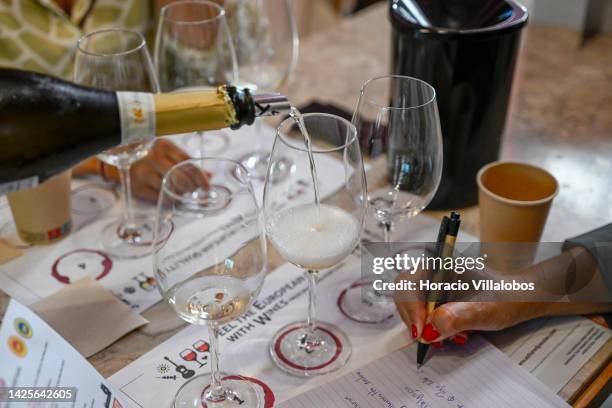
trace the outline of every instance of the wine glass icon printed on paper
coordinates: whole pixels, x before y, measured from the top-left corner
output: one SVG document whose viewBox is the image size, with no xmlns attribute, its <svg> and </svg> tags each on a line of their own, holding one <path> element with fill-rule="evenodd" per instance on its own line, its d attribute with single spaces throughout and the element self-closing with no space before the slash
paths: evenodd
<svg viewBox="0 0 612 408">
<path fill-rule="evenodd" d="M 198 365 L 198 369 L 207 365 L 209 357 L 208 354 L 210 351 L 210 344 L 202 339 L 199 339 L 192 344 L 192 347 L 188 347 L 184 349 L 178 354 L 180 358 L 187 363 L 193 363 Z M 178 364 L 165 355 L 164 360 L 168 361 L 175 367 L 175 371 L 181 375 L 185 379 L 191 378 L 195 374 L 194 370 L 188 368 L 187 365 Z M 157 366 L 157 373 L 162 375 L 158 378 L 164 379 L 176 379 L 176 376 L 170 375 L 171 369 L 166 363 L 162 363 Z M 202 354 L 199 358 L 198 354 Z"/>
<path fill-rule="evenodd" d="M 196 351 L 193 350 L 189 348 L 187 348 L 180 352 L 179 354 L 182 359 L 188 362 L 191 361 L 195 362 L 195 363 L 199 364 L 199 368 L 200 368 L 206 365 L 209 359 L 205 356 L 201 361 L 198 361 Z"/>
</svg>

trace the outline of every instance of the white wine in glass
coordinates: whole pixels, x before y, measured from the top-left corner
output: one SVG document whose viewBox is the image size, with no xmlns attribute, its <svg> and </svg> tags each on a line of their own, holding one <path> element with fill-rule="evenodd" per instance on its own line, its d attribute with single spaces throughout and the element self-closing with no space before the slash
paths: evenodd
<svg viewBox="0 0 612 408">
<path fill-rule="evenodd" d="M 234 407 L 238 405 L 263 408 L 264 402 L 248 378 L 222 373 L 219 369 L 219 327 L 244 315 L 261 290 L 267 269 L 266 246 L 260 214 L 254 193 L 245 169 L 235 172 L 237 162 L 225 159 L 206 158 L 191 160 L 177 164 L 164 177 L 158 205 L 156 236 L 153 254 L 156 278 L 160 292 L 179 317 L 192 324 L 208 327 L 210 346 L 210 373 L 199 375 L 189 379 L 176 393 L 174 407 Z M 211 175 L 210 183 L 223 188 L 228 194 L 222 198 L 215 197 L 190 180 L 194 172 L 205 171 Z M 218 241 L 211 226 L 223 219 L 233 219 L 237 217 L 242 221 L 233 226 L 232 235 Z M 157 229 L 165 224 L 172 224 L 172 233 L 167 237 Z M 211 236 L 215 243 L 211 248 Z"/>
</svg>

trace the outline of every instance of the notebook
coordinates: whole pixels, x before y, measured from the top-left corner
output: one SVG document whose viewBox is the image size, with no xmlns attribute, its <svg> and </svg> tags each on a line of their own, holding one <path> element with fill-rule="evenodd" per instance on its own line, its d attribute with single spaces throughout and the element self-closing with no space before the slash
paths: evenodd
<svg viewBox="0 0 612 408">
<path fill-rule="evenodd" d="M 311 390 L 280 404 L 278 408 L 341 407 L 364 408 L 406 408 L 410 407 L 425 408 L 528 407 L 559 407 L 568 406 L 563 400 L 551 391 L 536 378 L 518 366 L 505 355 L 481 337 L 472 337 L 466 346 L 450 346 L 433 352 L 429 360 L 419 369 L 416 365 L 416 344 L 390 354 L 327 384 Z"/>
</svg>

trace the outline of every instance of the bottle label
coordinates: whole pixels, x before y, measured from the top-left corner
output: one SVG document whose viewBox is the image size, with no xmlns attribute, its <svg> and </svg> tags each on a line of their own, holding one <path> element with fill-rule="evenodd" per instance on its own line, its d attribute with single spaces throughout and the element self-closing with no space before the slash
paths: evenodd
<svg viewBox="0 0 612 408">
<path fill-rule="evenodd" d="M 122 140 L 122 145 L 126 145 L 153 139 L 155 135 L 155 105 L 153 95 L 149 93 L 137 92 L 117 92 L 117 97 L 120 113 Z"/>
<path fill-rule="evenodd" d="M 6 183 L 0 183 L 0 196 L 10 193 L 26 189 L 32 188 L 37 186 L 39 182 L 38 176 L 31 177 Z"/>
</svg>

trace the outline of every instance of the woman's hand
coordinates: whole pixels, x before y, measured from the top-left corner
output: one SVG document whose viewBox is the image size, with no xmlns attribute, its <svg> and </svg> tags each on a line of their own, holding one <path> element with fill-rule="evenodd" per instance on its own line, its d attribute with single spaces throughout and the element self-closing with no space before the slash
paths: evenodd
<svg viewBox="0 0 612 408">
<path fill-rule="evenodd" d="M 449 302 L 438 307 L 427 317 L 425 301 L 414 301 L 415 297 L 407 298 L 400 293 L 396 295 L 395 302 L 401 318 L 410 330 L 414 338 L 426 343 L 436 343 L 449 338 L 456 343 L 464 343 L 467 339 L 465 332 L 473 330 L 494 331 L 510 327 L 525 321 L 543 316 L 578 315 L 597 313 L 606 313 L 612 311 L 612 302 L 605 303 L 607 287 L 602 274 L 598 271 L 597 264 L 588 250 L 582 247 L 576 247 L 525 269 L 524 274 L 538 286 L 550 287 L 550 283 L 567 283 L 567 268 L 573 268 L 576 278 L 573 287 L 580 289 L 589 282 L 592 287 L 599 288 L 603 293 L 590 292 L 593 300 L 601 303 L 573 301 L 569 302 L 551 301 L 512 302 L 508 301 L 490 302 Z M 397 280 L 407 280 L 414 279 L 413 275 L 400 275 Z"/>
<path fill-rule="evenodd" d="M 170 140 L 162 139 L 156 139 L 147 156 L 131 165 L 131 184 L 133 195 L 148 201 L 156 201 L 161 187 L 162 179 L 168 170 L 178 163 L 190 159 L 190 156 Z M 119 174 L 116 168 L 99 162 L 95 159 L 91 159 L 76 167 L 73 171 L 73 175 L 86 175 L 97 174 L 110 181 L 119 182 Z M 183 177 L 179 180 L 186 191 L 198 187 L 208 190 L 210 174 L 194 167 L 185 171 Z"/>
<path fill-rule="evenodd" d="M 177 163 L 190 159 L 191 157 L 174 143 L 165 139 L 157 139 L 148 154 L 148 155 L 133 164 L 131 168 L 132 188 L 133 193 L 138 197 L 150 201 L 156 201 L 158 197 L 159 192 L 164 175 Z M 191 189 L 195 187 L 209 188 L 209 180 L 211 175 L 201 171 L 195 167 L 190 171 L 186 171 L 181 180 L 185 190 Z"/>
<path fill-rule="evenodd" d="M 545 308 L 543 304 L 523 302 L 452 302 L 444 304 L 436 308 L 431 315 L 426 316 L 425 302 L 420 301 L 406 302 L 396 300 L 396 305 L 403 322 L 411 329 L 412 337 L 426 343 L 437 343 L 448 338 L 459 345 L 468 341 L 465 332 L 473 330 L 492 331 L 500 330 L 543 315 Z"/>
</svg>

